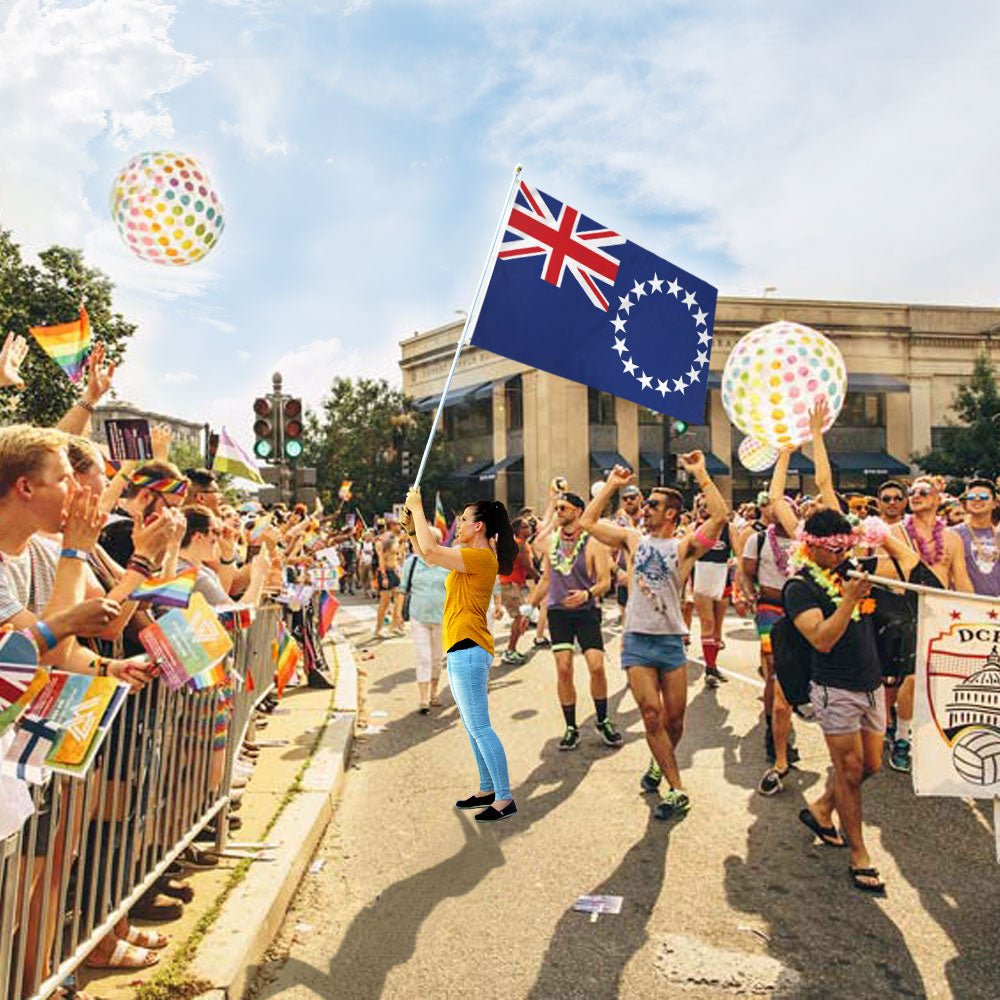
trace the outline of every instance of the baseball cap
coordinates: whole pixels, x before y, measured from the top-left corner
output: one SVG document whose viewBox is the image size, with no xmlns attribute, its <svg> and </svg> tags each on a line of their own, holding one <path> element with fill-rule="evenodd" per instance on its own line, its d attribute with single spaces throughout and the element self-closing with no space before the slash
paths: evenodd
<svg viewBox="0 0 1000 1000">
<path fill-rule="evenodd" d="M 628 497 L 640 495 L 640 489 L 635 485 L 627 485 L 622 491 L 622 497 Z"/>
<path fill-rule="evenodd" d="M 583 499 L 577 494 L 570 492 L 564 492 L 560 495 L 562 500 L 576 507 L 582 511 L 587 507 Z"/>
</svg>

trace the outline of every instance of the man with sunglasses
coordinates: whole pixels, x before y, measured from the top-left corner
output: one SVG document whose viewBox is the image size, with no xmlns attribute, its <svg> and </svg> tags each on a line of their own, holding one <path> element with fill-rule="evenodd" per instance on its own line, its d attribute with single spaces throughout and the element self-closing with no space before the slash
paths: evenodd
<svg viewBox="0 0 1000 1000">
<path fill-rule="evenodd" d="M 895 480 L 888 480 L 879 487 L 878 494 L 879 515 L 884 522 L 891 527 L 898 524 L 902 524 L 904 516 L 907 510 L 907 498 L 905 486 Z"/>
<path fill-rule="evenodd" d="M 998 508 L 996 486 L 989 480 L 982 477 L 969 481 L 962 498 L 965 511 L 965 522 L 953 529 L 963 543 L 965 561 L 969 577 L 976 593 L 1000 598 L 1000 528 L 994 527 L 994 513 Z"/>
<path fill-rule="evenodd" d="M 611 587 L 611 566 L 608 551 L 593 535 L 582 527 L 580 518 L 585 506 L 583 499 L 574 492 L 562 492 L 554 504 L 556 524 L 546 548 L 541 578 L 528 603 L 537 608 L 547 597 L 548 623 L 557 672 L 557 691 L 566 727 L 558 749 L 568 751 L 578 748 L 580 737 L 576 716 L 576 694 L 573 675 L 574 644 L 579 643 L 590 673 L 590 689 L 596 711 L 596 726 L 605 744 L 612 747 L 621 747 L 623 736 L 607 714 L 608 694 L 605 668 L 600 599 Z"/>
<path fill-rule="evenodd" d="M 714 546 L 727 522 L 728 508 L 706 471 L 704 455 L 698 450 L 679 456 L 680 466 L 693 476 L 707 500 L 709 516 L 698 529 L 679 539 L 674 537 L 685 505 L 678 491 L 656 486 L 643 505 L 646 534 L 599 519 L 611 494 L 632 480 L 632 471 L 618 465 L 584 513 L 582 523 L 601 543 L 624 548 L 631 564 L 629 595 L 622 649 L 622 668 L 627 671 L 628 683 L 643 718 L 647 743 L 670 787 L 653 814 L 660 820 L 683 816 L 691 806 L 679 772 L 675 751 L 682 736 L 687 695 L 686 654 L 683 638 L 688 632 L 682 615 L 681 592 L 697 558 Z"/>
</svg>

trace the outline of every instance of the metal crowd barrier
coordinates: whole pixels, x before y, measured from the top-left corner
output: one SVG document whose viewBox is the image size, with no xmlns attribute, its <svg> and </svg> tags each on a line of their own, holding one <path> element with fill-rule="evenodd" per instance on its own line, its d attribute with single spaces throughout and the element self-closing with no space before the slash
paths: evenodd
<svg viewBox="0 0 1000 1000">
<path fill-rule="evenodd" d="M 232 666 L 242 682 L 233 689 L 172 690 L 156 682 L 126 699 L 86 779 L 54 774 L 48 785 L 31 788 L 35 811 L 18 833 L 0 842 L 0 1000 L 40 1000 L 50 995 L 127 913 L 207 824 L 216 819 L 215 849 L 225 849 L 233 766 L 256 707 L 274 687 L 273 645 L 282 609 L 272 606 L 258 610 L 252 625 L 233 634 Z M 216 720 L 227 701 L 231 707 L 225 749 L 212 749 Z"/>
</svg>

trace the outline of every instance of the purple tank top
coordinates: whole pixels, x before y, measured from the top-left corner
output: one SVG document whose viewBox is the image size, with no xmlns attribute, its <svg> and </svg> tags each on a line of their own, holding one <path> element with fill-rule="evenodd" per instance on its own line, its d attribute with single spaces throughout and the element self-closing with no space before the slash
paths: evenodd
<svg viewBox="0 0 1000 1000">
<path fill-rule="evenodd" d="M 586 590 L 596 585 L 596 578 L 588 572 L 586 562 L 586 550 L 589 537 L 588 532 L 582 532 L 578 540 L 579 549 L 567 572 L 563 574 L 557 568 L 557 563 L 561 564 L 569 553 L 565 552 L 565 548 L 561 533 L 556 532 L 553 536 L 550 548 L 551 573 L 547 598 L 547 607 L 560 609 L 569 591 L 576 590 Z M 596 601 L 592 598 L 587 602 L 574 610 L 581 610 L 596 607 Z"/>
</svg>

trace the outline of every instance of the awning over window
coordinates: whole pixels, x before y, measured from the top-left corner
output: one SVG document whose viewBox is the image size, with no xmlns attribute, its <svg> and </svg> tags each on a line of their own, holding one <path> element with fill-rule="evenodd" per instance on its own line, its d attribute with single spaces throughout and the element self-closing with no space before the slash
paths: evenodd
<svg viewBox="0 0 1000 1000">
<path fill-rule="evenodd" d="M 815 467 L 813 461 L 799 450 L 792 454 L 789 464 L 789 472 L 793 472 L 806 475 L 814 475 L 815 471 Z"/>
<path fill-rule="evenodd" d="M 611 472 L 615 465 L 622 465 L 630 468 L 629 464 L 618 452 L 591 451 L 591 462 L 594 464 L 606 475 Z"/>
<path fill-rule="evenodd" d="M 496 479 L 497 475 L 522 460 L 523 456 L 519 454 L 509 456 L 480 470 L 477 475 L 478 481 L 491 481 Z"/>
<path fill-rule="evenodd" d="M 892 456 L 884 452 L 853 452 L 841 453 L 830 453 L 830 463 L 836 471 L 859 473 L 866 475 L 880 475 L 885 476 L 908 475 L 910 470 L 908 466 Z"/>
<path fill-rule="evenodd" d="M 650 468 L 658 471 L 660 464 L 660 457 L 658 453 L 640 452 L 640 462 Z"/>
<path fill-rule="evenodd" d="M 452 389 L 449 393 L 446 402 L 446 407 L 465 402 L 469 402 L 488 398 L 492 392 L 493 381 L 486 382 Z M 435 395 L 423 397 L 415 402 L 414 407 L 417 411 L 424 412 L 433 411 L 437 406 L 441 396 Z"/>
<path fill-rule="evenodd" d="M 494 462 L 491 460 L 485 463 L 472 464 L 467 470 L 458 469 L 453 472 L 450 477 L 454 482 L 464 482 L 470 479 L 477 480 L 479 475 L 492 467 Z"/>
<path fill-rule="evenodd" d="M 905 380 L 891 375 L 855 373 L 848 372 L 848 392 L 880 393 L 909 392 L 909 386 Z"/>
<path fill-rule="evenodd" d="M 705 458 L 706 470 L 710 476 L 727 476 L 731 473 L 728 465 L 711 452 L 707 452 Z"/>
</svg>

